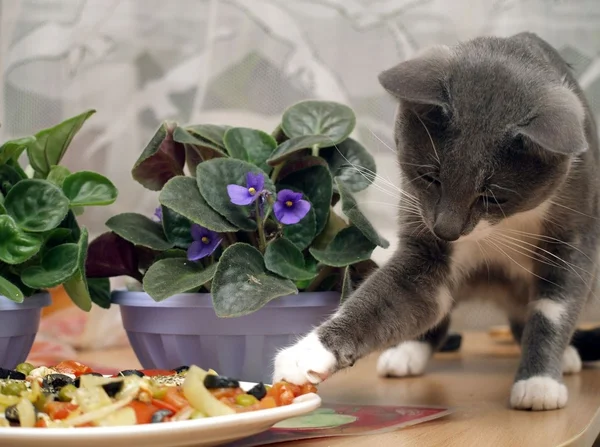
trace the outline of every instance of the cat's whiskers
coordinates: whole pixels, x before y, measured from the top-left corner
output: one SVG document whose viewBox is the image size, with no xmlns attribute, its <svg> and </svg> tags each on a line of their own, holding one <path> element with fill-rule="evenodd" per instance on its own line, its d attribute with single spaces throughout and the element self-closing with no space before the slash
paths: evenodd
<svg viewBox="0 0 600 447">
<path fill-rule="evenodd" d="M 489 280 L 491 275 L 490 274 L 490 266 L 487 254 L 484 250 L 480 241 L 476 240 L 475 241 L 482 255 L 482 257 L 486 265 L 488 274 L 488 282 Z"/>
<path fill-rule="evenodd" d="M 402 165 L 406 165 L 410 166 L 426 168 L 433 169 L 438 169 L 438 167 L 434 165 L 430 164 L 418 164 L 401 161 L 403 162 L 400 162 L 401 167 Z"/>
<path fill-rule="evenodd" d="M 374 138 L 378 140 L 384 147 L 388 149 L 395 154 L 398 152 L 395 150 L 382 140 L 372 129 L 367 126 L 367 130 L 372 134 Z"/>
<path fill-rule="evenodd" d="M 585 256 L 588 260 L 592 261 L 592 259 L 584 252 L 579 248 L 567 242 L 557 238 L 546 235 L 537 234 L 524 231 L 512 228 L 505 228 L 501 231 L 512 233 L 516 235 L 519 235 L 533 239 L 537 239 L 542 240 L 549 243 L 562 244 L 567 246 L 577 251 L 581 254 Z"/>
<path fill-rule="evenodd" d="M 435 160 L 437 161 L 438 165 L 442 165 L 436 148 L 432 137 L 427 127 L 417 113 L 415 113 L 415 115 L 426 131 L 432 146 L 432 148 L 435 154 Z"/>
<path fill-rule="evenodd" d="M 420 201 L 417 197 L 413 195 L 408 193 L 387 179 L 375 173 L 367 168 L 355 165 L 351 166 L 356 170 L 366 179 L 372 182 L 372 186 L 380 191 L 398 198 L 400 197 L 392 194 L 394 192 L 398 193 L 405 198 L 415 204 L 420 205 Z M 376 183 L 376 180 L 380 180 L 383 184 L 391 188 L 394 191 L 386 190 L 383 186 Z"/>
<path fill-rule="evenodd" d="M 492 190 L 490 188 L 486 188 L 486 192 L 487 191 L 491 194 L 503 215 L 506 220 L 507 217 L 505 213 Z"/>
<path fill-rule="evenodd" d="M 589 215 L 578 210 L 576 210 L 561 204 L 557 202 L 552 200 L 548 200 L 548 203 L 566 209 L 570 211 L 592 219 L 597 220 L 598 218 L 594 216 L 590 215 Z"/>
<path fill-rule="evenodd" d="M 412 214 L 419 215 L 420 217 L 420 209 L 416 206 L 397 204 L 380 201 L 364 200 L 366 201 L 361 201 L 356 203 L 366 205 L 378 204 L 385 205 L 392 208 Z"/>
<path fill-rule="evenodd" d="M 497 184 L 490 184 L 491 187 L 495 187 L 495 188 L 511 192 L 519 196 L 520 197 L 524 197 L 519 192 L 513 189 L 509 188 L 503 187 Z"/>
</svg>

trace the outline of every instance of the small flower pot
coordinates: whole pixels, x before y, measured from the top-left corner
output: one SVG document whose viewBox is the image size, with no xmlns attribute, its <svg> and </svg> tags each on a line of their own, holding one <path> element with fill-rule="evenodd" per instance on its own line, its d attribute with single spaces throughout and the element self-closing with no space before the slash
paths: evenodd
<svg viewBox="0 0 600 447">
<path fill-rule="evenodd" d="M 41 309 L 50 305 L 51 301 L 49 294 L 45 293 L 41 293 L 32 296 L 25 299 L 23 303 L 16 303 L 0 295 L 0 367 L 9 369 L 13 369 L 20 363 L 25 361 L 31 349 L 39 327 L 41 316 Z"/>
<path fill-rule="evenodd" d="M 249 315 L 235 318 L 218 318 L 213 310 L 211 294 L 179 294 L 157 303 L 145 292 L 114 291 L 113 302 L 119 305 L 125 330 L 138 359 L 145 369 L 171 369 L 184 365 L 194 364 L 206 369 L 211 368 L 222 374 L 248 381 L 270 382 L 273 369 L 273 360 L 278 350 L 294 342 L 298 336 L 305 334 L 335 312 L 339 304 L 340 294 L 336 292 L 324 292 L 306 293 L 275 299 L 259 310 Z"/>
</svg>

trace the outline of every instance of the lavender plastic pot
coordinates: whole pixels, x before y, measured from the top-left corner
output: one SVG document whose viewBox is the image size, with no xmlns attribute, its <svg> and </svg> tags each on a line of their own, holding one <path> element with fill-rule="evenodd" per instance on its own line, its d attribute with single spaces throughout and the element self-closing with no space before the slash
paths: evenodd
<svg viewBox="0 0 600 447">
<path fill-rule="evenodd" d="M 144 292 L 114 291 L 111 300 L 120 306 L 122 320 L 130 342 L 138 359 L 144 368 L 172 369 L 182 365 L 195 364 L 206 369 L 213 368 L 219 373 L 244 380 L 270 382 L 272 374 L 273 359 L 278 350 L 294 342 L 297 336 L 306 333 L 336 311 L 340 300 L 340 294 L 336 292 L 301 293 L 276 299 L 252 314 L 236 318 L 218 318 L 214 311 L 210 294 L 178 294 L 158 303 Z"/>
<path fill-rule="evenodd" d="M 39 328 L 42 308 L 50 305 L 51 301 L 49 294 L 45 293 L 41 293 L 32 296 L 25 299 L 23 303 L 16 303 L 0 295 L 0 367 L 12 369 L 17 365 L 25 361 L 30 351 Z"/>
</svg>

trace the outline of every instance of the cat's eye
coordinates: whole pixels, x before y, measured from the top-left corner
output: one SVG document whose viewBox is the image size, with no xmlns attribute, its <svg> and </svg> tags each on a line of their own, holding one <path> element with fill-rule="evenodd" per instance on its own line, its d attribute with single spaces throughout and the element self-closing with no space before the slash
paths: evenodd
<svg viewBox="0 0 600 447">
<path fill-rule="evenodd" d="M 420 176 L 416 177 L 421 179 L 429 184 L 438 185 L 440 184 L 440 181 L 434 173 L 424 173 L 418 175 Z"/>
<path fill-rule="evenodd" d="M 485 206 L 501 206 L 507 203 L 508 199 L 503 197 L 499 197 L 495 195 L 491 194 L 483 194 L 479 196 L 479 202 Z"/>
</svg>

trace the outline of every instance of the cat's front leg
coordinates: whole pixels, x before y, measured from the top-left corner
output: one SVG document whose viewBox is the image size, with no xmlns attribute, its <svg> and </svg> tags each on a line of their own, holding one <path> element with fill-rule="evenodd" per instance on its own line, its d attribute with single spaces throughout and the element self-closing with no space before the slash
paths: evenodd
<svg viewBox="0 0 600 447">
<path fill-rule="evenodd" d="M 293 345 L 279 352 L 275 359 L 274 381 L 284 380 L 298 384 L 310 383 L 317 384 L 336 371 L 353 365 L 356 360 L 380 348 L 415 338 L 440 322 L 451 311 L 452 297 L 447 285 L 448 277 L 447 253 L 443 251 L 445 247 L 420 241 L 407 241 L 388 263 L 369 277 L 340 308 L 334 316 Z"/>
</svg>

